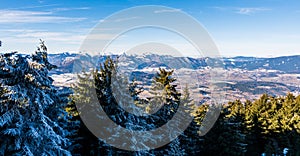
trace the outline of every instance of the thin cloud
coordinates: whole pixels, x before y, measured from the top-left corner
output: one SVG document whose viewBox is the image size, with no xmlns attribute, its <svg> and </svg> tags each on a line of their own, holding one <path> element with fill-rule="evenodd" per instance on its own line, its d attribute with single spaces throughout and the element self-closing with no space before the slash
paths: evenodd
<svg viewBox="0 0 300 156">
<path fill-rule="evenodd" d="M 20 7 L 10 8 L 6 8 L 6 10 L 18 10 L 31 9 L 40 8 L 44 8 L 56 6 L 59 6 L 59 4 L 49 4 L 45 5 L 40 5 L 26 6 Z"/>
<path fill-rule="evenodd" d="M 0 29 L 0 31 L 8 33 L 26 33 L 35 32 L 40 31 L 38 32 L 44 31 L 46 30 L 41 30 L 27 29 Z"/>
<path fill-rule="evenodd" d="M 140 17 L 134 16 L 136 17 L 131 17 L 123 18 L 115 19 L 114 22 L 122 22 L 131 20 L 140 19 Z M 104 21 L 105 21 L 105 20 L 104 19 Z"/>
<path fill-rule="evenodd" d="M 46 41 L 50 48 L 50 52 L 69 51 L 71 50 L 74 51 L 80 47 L 78 47 L 85 38 L 86 36 L 83 29 L 81 32 L 75 33 L 74 34 L 73 30 L 68 32 L 42 30 L 26 29 L 0 29 L 2 38 L 1 39 L 4 43 L 2 48 L 0 49 L 3 51 L 18 51 L 22 53 L 26 53 L 31 52 L 35 50 L 35 46 L 39 39 L 42 39 Z M 75 31 L 80 31 L 80 28 Z M 51 46 L 51 44 L 56 45 L 56 46 Z M 57 46 L 58 45 L 63 45 L 61 46 Z"/>
<path fill-rule="evenodd" d="M 77 18 L 69 17 L 55 16 L 54 17 L 53 12 L 39 11 L 33 11 L 13 10 L 0 10 L 0 23 L 52 23 L 71 22 L 78 22 L 86 19 L 84 18 Z"/>
<path fill-rule="evenodd" d="M 85 35 L 81 34 L 75 34 L 71 32 L 67 33 L 68 32 L 52 32 L 46 31 L 24 30 L 25 31 L 21 30 L 19 32 L 15 33 L 14 37 L 11 38 L 15 38 L 25 40 L 36 40 L 41 38 L 41 39 L 49 41 L 59 41 L 67 43 L 80 43 L 85 37 Z"/>
<path fill-rule="evenodd" d="M 223 11 L 228 10 L 230 9 L 227 7 L 213 6 L 215 7 L 208 7 L 210 8 Z"/>
<path fill-rule="evenodd" d="M 264 8 L 237 8 L 236 11 L 237 9 L 236 13 L 245 15 L 249 15 L 254 14 L 258 12 L 267 11 L 271 10 L 272 9 Z"/>
<path fill-rule="evenodd" d="M 133 17 L 126 17 L 122 18 L 110 19 L 111 20 L 105 19 L 103 19 L 92 21 L 96 23 L 101 22 L 101 23 L 108 22 L 121 22 L 128 21 L 132 20 L 141 19 L 141 17 L 135 16 Z"/>
<path fill-rule="evenodd" d="M 89 7 L 77 7 L 73 8 L 55 8 L 52 10 L 56 12 L 59 11 L 66 11 L 79 10 L 88 10 L 92 8 Z"/>
<path fill-rule="evenodd" d="M 163 9 L 161 10 L 157 10 L 153 12 L 155 13 L 166 13 L 179 12 L 182 10 L 180 9 Z"/>
<path fill-rule="evenodd" d="M 214 7 L 210 7 L 212 8 L 220 11 L 228 11 L 243 15 L 249 15 L 258 13 L 259 12 L 268 11 L 272 10 L 270 8 L 258 7 L 223 7 L 218 6 Z"/>
<path fill-rule="evenodd" d="M 116 34 L 89 34 L 87 38 L 87 39 L 92 40 L 111 40 L 117 36 Z"/>
</svg>

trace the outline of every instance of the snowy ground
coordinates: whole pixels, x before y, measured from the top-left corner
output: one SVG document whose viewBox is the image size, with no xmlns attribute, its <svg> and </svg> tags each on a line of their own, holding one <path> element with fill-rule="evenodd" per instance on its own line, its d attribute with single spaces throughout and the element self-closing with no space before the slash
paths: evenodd
<svg viewBox="0 0 300 156">
<path fill-rule="evenodd" d="M 66 73 L 64 74 L 55 74 L 51 75 L 51 78 L 54 79 L 54 83 L 52 83 L 56 86 L 61 86 L 70 87 L 72 83 L 73 84 L 74 84 L 77 76 L 76 74 Z"/>
</svg>

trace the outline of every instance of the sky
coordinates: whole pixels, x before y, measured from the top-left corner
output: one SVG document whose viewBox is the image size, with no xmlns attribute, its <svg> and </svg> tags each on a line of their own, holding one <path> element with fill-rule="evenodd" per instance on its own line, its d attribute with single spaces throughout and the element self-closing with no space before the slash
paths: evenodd
<svg viewBox="0 0 300 156">
<path fill-rule="evenodd" d="M 144 5 L 159 5 L 174 8 L 174 9 L 188 14 L 200 22 L 213 39 L 219 50 L 220 56 L 241 56 L 272 57 L 292 55 L 300 55 L 300 1 L 296 0 L 198 0 L 129 0 L 125 1 L 99 0 L 35 0 L 11 0 L 0 2 L 0 38 L 2 45 L 0 52 L 4 52 L 17 51 L 21 53 L 31 53 L 35 51 L 40 39 L 44 39 L 50 53 L 71 52 L 79 52 L 83 41 L 99 22 L 103 22 L 108 17 L 124 9 Z M 157 42 L 164 41 L 165 44 L 172 43 L 177 44 L 179 52 L 193 51 L 193 49 L 188 47 L 185 42 L 169 32 L 161 32 L 149 29 L 146 29 L 129 32 L 118 39 L 115 43 L 120 43 L 111 47 L 109 51 L 123 52 L 129 50 L 133 42 L 141 44 L 143 42 L 137 42 L 137 37 L 145 36 L 151 42 Z M 113 34 L 106 33 L 101 34 L 101 40 L 111 40 Z M 137 16 L 128 18 L 127 20 L 138 20 L 138 14 Z M 128 46 L 125 48 L 121 46 Z"/>
</svg>

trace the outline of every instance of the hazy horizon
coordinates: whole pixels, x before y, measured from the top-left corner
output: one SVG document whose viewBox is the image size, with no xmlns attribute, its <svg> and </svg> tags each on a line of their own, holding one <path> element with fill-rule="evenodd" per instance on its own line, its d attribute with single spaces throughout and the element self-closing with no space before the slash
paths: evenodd
<svg viewBox="0 0 300 156">
<path fill-rule="evenodd" d="M 271 56 L 249 56 L 245 55 L 227 56 L 222 55 L 219 57 L 223 58 L 227 58 L 242 57 L 247 57 L 264 58 L 272 58 L 285 57 L 300 56 L 300 54 L 293 54 L 291 55 L 287 55 Z M 50 54 L 56 54 L 56 55 L 60 54 L 69 53 L 70 55 L 75 54 L 87 54 L 91 56 L 95 56 L 89 53 L 75 52 L 65 51 L 63 52 L 47 53 Z M 168 54 L 164 54 L 148 53 L 144 53 L 140 55 L 152 55 L 152 54 L 164 56 L 180 57 L 184 57 L 199 58 L 199 57 L 189 56 L 175 56 Z M 131 56 L 137 56 L 140 54 L 136 54 L 118 53 L 110 53 L 108 54 L 96 54 L 99 55 L 108 55 L 106 56 L 113 55 L 121 55 L 125 54 Z M 24 53 L 16 51 L 9 51 L 5 52 L 0 50 L 0 54 L 8 53 L 13 52 L 17 52 L 18 54 L 27 55 L 33 54 L 35 51 L 30 52 L 32 53 Z M 200 59 L 202 57 L 204 58 L 209 56 L 200 56 Z"/>
</svg>

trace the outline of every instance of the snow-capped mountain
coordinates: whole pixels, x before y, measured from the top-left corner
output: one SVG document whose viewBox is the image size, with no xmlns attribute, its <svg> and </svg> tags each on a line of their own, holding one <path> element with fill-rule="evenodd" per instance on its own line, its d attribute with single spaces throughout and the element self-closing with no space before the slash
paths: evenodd
<svg viewBox="0 0 300 156">
<path fill-rule="evenodd" d="M 180 57 L 175 57 L 164 55 L 149 54 L 144 56 L 122 55 L 118 56 L 114 55 L 110 57 L 118 58 L 118 64 L 120 68 L 125 67 L 128 69 L 140 69 L 138 70 L 153 68 L 163 67 L 173 69 L 187 68 L 188 69 L 200 69 L 208 66 L 208 62 L 213 60 L 213 58 L 202 58 Z M 270 70 L 275 70 L 280 71 L 286 73 L 300 73 L 300 55 L 296 56 L 287 56 L 271 58 L 244 57 L 238 56 L 240 57 L 222 58 L 225 69 L 234 69 L 234 68 L 246 70 L 259 70 L 263 69 Z M 62 53 L 58 54 L 49 54 L 49 62 L 50 62 L 59 68 L 54 71 L 57 73 L 72 73 L 73 69 L 74 62 L 80 60 L 80 64 L 83 68 L 87 69 L 95 67 L 99 67 L 99 64 L 104 61 L 107 56 L 91 56 L 87 54 L 79 54 Z"/>
</svg>

